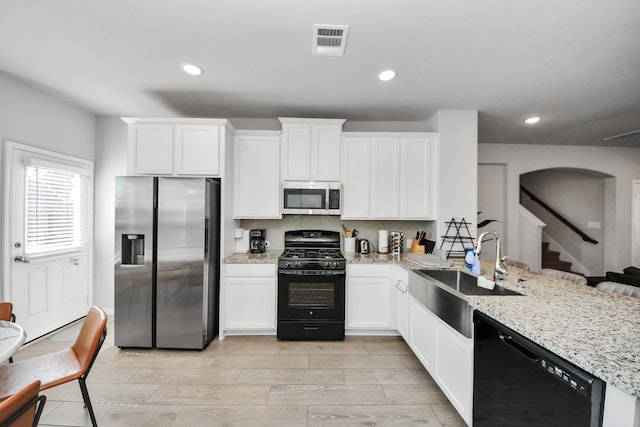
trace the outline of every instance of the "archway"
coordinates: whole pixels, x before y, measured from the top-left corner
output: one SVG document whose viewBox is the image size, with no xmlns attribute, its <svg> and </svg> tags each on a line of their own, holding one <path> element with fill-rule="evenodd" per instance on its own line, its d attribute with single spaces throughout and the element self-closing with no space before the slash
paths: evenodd
<svg viewBox="0 0 640 427">
<path fill-rule="evenodd" d="M 541 203 L 536 201 L 521 190 L 520 197 L 520 204 L 546 224 L 543 230 L 543 241 L 548 242 L 553 250 L 560 253 L 561 262 L 555 264 L 549 263 L 549 267 L 575 271 L 591 276 L 604 274 L 605 256 L 604 243 L 608 225 L 612 220 L 607 208 L 608 201 L 616 195 L 611 193 L 615 187 L 607 181 L 614 178 L 609 175 L 592 170 L 568 168 L 548 168 L 520 174 L 520 186 L 531 192 Z M 581 235 L 552 213 L 549 207 L 584 234 Z M 598 243 L 593 243 L 590 238 Z M 546 204 L 548 208 L 542 206 Z"/>
</svg>

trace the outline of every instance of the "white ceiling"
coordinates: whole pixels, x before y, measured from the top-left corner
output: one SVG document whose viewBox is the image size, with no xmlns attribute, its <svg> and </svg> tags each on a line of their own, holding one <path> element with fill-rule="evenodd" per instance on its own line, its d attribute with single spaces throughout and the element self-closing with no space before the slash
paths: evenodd
<svg viewBox="0 0 640 427">
<path fill-rule="evenodd" d="M 0 0 L 0 71 L 55 93 L 99 115 L 275 118 L 280 116 L 345 118 L 352 121 L 424 121 L 440 109 L 474 109 L 479 111 L 479 142 L 601 145 L 604 137 L 640 129 L 640 0 L 115 0 Z M 344 57 L 311 56 L 313 24 L 349 24 L 349 34 Z M 205 68 L 202 77 L 184 75 L 178 65 L 188 60 Z M 377 80 L 377 73 L 388 67 L 397 70 L 397 79 L 384 83 Z M 522 125 L 524 118 L 534 114 L 543 118 L 536 127 Z M 640 146 L 640 136 L 608 144 Z"/>
</svg>

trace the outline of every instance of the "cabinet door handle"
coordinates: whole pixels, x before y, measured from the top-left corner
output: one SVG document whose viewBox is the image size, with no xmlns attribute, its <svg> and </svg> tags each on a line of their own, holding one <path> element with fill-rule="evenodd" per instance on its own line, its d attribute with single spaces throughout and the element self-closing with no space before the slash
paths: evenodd
<svg viewBox="0 0 640 427">
<path fill-rule="evenodd" d="M 398 280 L 396 284 L 393 285 L 403 294 L 407 292 L 408 288 L 408 287 L 405 283 L 400 280 Z M 402 284 L 404 285 L 404 288 L 399 285 Z"/>
</svg>

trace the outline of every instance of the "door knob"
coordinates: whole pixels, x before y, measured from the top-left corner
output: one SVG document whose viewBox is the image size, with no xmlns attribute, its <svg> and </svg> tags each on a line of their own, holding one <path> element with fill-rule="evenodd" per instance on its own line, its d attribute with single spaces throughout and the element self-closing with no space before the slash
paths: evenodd
<svg viewBox="0 0 640 427">
<path fill-rule="evenodd" d="M 15 263 L 16 262 L 21 263 L 30 263 L 30 261 L 27 257 L 19 255 L 14 258 Z"/>
</svg>

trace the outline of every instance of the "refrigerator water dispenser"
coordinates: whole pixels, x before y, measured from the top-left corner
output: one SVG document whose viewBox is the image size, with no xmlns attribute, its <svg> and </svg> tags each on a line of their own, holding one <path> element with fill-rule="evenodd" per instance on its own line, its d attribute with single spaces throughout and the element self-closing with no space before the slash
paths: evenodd
<svg viewBox="0 0 640 427">
<path fill-rule="evenodd" d="M 145 259 L 145 234 L 122 234 L 122 265 L 144 265 Z"/>
</svg>

